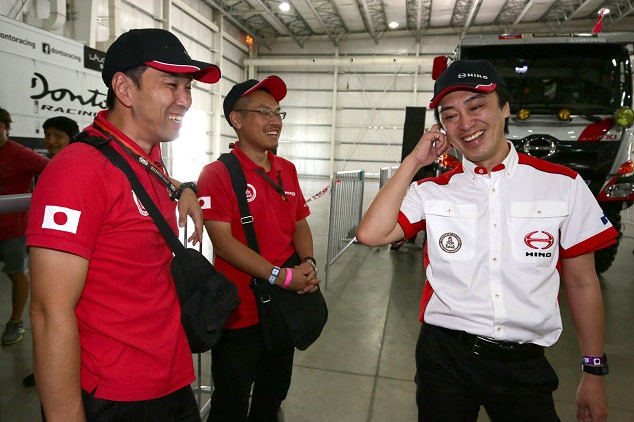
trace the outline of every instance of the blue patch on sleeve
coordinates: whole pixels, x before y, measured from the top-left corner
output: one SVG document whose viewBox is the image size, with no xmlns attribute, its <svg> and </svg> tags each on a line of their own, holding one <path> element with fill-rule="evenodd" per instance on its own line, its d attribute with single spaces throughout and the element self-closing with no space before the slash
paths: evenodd
<svg viewBox="0 0 634 422">
<path fill-rule="evenodd" d="M 609 222 L 608 218 L 606 216 L 604 212 L 601 218 L 602 223 L 605 225 Z"/>
</svg>

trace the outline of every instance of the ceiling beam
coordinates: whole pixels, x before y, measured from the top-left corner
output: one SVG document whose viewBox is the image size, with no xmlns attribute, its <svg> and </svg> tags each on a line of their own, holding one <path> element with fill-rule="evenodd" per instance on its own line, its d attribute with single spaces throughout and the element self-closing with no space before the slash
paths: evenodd
<svg viewBox="0 0 634 422">
<path fill-rule="evenodd" d="M 341 39 L 348 31 L 348 30 L 333 0 L 304 0 L 313 12 L 322 27 L 333 44 L 334 46 L 338 46 Z"/>
<path fill-rule="evenodd" d="M 248 22 L 247 19 L 241 17 L 233 16 L 234 8 L 242 5 L 242 8 L 248 8 L 243 12 L 248 13 L 248 9 L 252 9 L 250 5 L 245 1 L 239 1 L 231 5 L 228 4 L 221 0 L 217 1 L 213 0 L 202 0 L 208 5 L 215 9 L 226 19 L 233 25 L 246 34 L 249 35 L 261 45 L 271 50 L 268 39 L 275 39 L 279 34 L 271 28 L 267 31 L 263 26 L 255 27 Z M 270 35 L 267 37 L 262 35 Z"/>
<path fill-rule="evenodd" d="M 406 0 L 407 25 L 408 29 L 412 32 L 417 42 L 420 41 L 425 30 L 429 27 L 431 15 L 431 0 Z"/>
<path fill-rule="evenodd" d="M 296 9 L 292 7 L 288 12 L 280 13 L 274 12 L 270 6 L 276 7 L 280 3 L 276 1 L 260 0 L 255 1 L 265 10 L 266 14 L 285 30 L 293 41 L 294 41 L 301 49 L 312 33 L 312 32 L 306 23 L 296 11 Z"/>
<path fill-rule="evenodd" d="M 381 35 L 385 32 L 387 25 L 383 0 L 356 0 L 367 31 L 375 42 L 377 45 Z"/>
</svg>

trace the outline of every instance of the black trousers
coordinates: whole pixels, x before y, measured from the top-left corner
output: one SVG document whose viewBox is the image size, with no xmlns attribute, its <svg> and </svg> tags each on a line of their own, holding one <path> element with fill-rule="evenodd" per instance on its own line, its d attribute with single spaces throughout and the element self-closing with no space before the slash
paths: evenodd
<svg viewBox="0 0 634 422">
<path fill-rule="evenodd" d="M 125 402 L 100 399 L 94 397 L 95 391 L 91 393 L 82 390 L 82 398 L 87 422 L 200 422 L 201 420 L 197 403 L 191 387 L 189 385 L 165 396 L 155 399 L 141 401 Z M 42 421 L 46 420 L 42 411 Z"/>
<path fill-rule="evenodd" d="M 288 392 L 291 380 L 294 348 L 289 349 L 288 352 L 273 354 L 267 352 L 262 341 L 258 324 L 240 329 L 225 329 L 219 342 L 212 350 L 212 375 L 214 388 L 208 422 L 277 422 L 279 409 Z M 251 396 L 251 402 L 249 407 L 249 397 Z"/>
<path fill-rule="evenodd" d="M 554 405 L 552 394 L 558 387 L 558 378 L 552 367 L 544 356 L 513 362 L 502 362 L 483 358 L 473 353 L 473 349 L 437 328 L 423 322 L 416 347 L 416 378 L 417 390 L 418 422 L 476 421 L 480 407 L 483 406 L 492 422 L 552 422 L 559 421 Z"/>
</svg>

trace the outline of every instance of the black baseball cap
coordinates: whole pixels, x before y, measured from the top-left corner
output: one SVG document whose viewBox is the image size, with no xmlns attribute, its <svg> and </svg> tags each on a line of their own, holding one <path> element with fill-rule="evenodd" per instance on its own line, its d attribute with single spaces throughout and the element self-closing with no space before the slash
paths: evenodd
<svg viewBox="0 0 634 422">
<path fill-rule="evenodd" d="M 233 127 L 230 121 L 230 112 L 232 111 L 235 104 L 240 98 L 248 95 L 259 89 L 263 89 L 269 92 L 278 103 L 286 96 L 287 92 L 286 85 L 280 77 L 272 75 L 265 78 L 261 81 L 253 80 L 253 79 L 234 85 L 225 98 L 223 105 L 224 115 L 229 125 Z"/>
<path fill-rule="evenodd" d="M 220 69 L 216 65 L 191 59 L 185 48 L 176 36 L 167 30 L 151 28 L 133 29 L 120 35 L 108 49 L 106 55 L 102 75 L 103 82 L 109 87 L 113 76 L 118 71 L 124 72 L 133 68 L 145 65 L 164 72 L 179 74 L 191 74 L 195 80 L 205 83 L 216 83 L 221 77 Z"/>
<path fill-rule="evenodd" d="M 431 101 L 429 107 L 434 109 L 445 95 L 456 90 L 468 90 L 478 92 L 493 92 L 497 86 L 506 87 L 506 84 L 490 62 L 486 60 L 457 60 L 450 64 L 446 70 L 439 76 L 434 85 L 434 96 Z"/>
</svg>

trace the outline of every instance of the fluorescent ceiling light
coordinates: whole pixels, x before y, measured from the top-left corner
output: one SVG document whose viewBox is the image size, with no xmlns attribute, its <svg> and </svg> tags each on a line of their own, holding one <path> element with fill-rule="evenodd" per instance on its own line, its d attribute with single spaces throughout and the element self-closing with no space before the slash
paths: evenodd
<svg viewBox="0 0 634 422">
<path fill-rule="evenodd" d="M 392 29 L 396 29 L 399 25 L 399 23 L 395 21 L 391 21 L 393 22 L 390 22 L 388 26 Z"/>
</svg>

